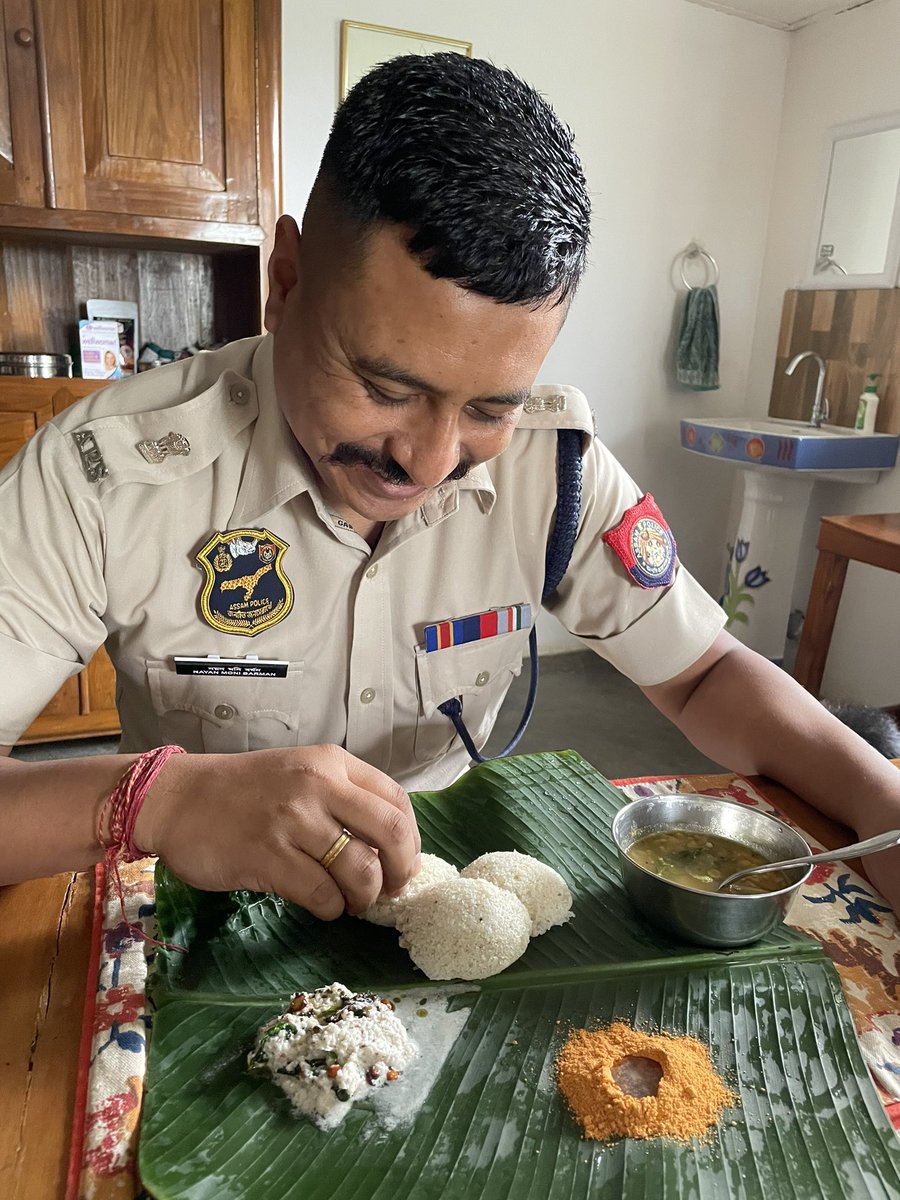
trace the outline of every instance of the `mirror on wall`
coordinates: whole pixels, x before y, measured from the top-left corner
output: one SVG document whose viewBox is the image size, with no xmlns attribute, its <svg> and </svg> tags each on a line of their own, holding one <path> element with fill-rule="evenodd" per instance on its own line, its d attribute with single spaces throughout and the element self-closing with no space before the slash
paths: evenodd
<svg viewBox="0 0 900 1200">
<path fill-rule="evenodd" d="M 900 257 L 900 112 L 867 121 L 836 127 L 832 132 L 826 183 L 811 278 L 806 286 L 825 287 L 892 287 L 898 285 L 898 261 Z"/>
</svg>

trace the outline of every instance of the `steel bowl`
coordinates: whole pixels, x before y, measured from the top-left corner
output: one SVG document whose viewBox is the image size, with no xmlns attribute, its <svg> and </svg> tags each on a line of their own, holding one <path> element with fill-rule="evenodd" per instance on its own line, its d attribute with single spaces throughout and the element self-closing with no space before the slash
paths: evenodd
<svg viewBox="0 0 900 1200">
<path fill-rule="evenodd" d="M 755 942 L 783 920 L 791 900 L 812 871 L 812 866 L 794 868 L 794 882 L 778 891 L 753 895 L 708 892 L 673 883 L 637 865 L 626 852 L 638 839 L 653 833 L 678 830 L 714 834 L 745 844 L 772 862 L 811 854 L 810 848 L 800 835 L 776 817 L 727 801 L 695 795 L 650 797 L 628 803 L 615 815 L 611 831 L 617 847 L 624 885 L 640 915 L 667 932 L 700 945 L 716 947 L 733 947 Z"/>
</svg>

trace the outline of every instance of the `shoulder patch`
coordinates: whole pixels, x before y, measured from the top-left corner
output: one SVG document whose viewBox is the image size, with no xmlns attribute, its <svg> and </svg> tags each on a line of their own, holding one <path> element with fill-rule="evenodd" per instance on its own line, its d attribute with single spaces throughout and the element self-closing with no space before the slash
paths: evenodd
<svg viewBox="0 0 900 1200">
<path fill-rule="evenodd" d="M 518 425 L 518 429 L 577 429 L 589 439 L 595 435 L 595 422 L 593 412 L 584 394 L 578 389 L 569 385 L 544 384 L 535 386 L 523 406 L 523 413 Z"/>
<path fill-rule="evenodd" d="M 673 582 L 677 560 L 677 548 L 674 537 L 651 494 L 646 493 L 639 503 L 626 511 L 620 523 L 613 529 L 603 534 L 603 540 L 614 552 L 637 584 L 646 589 L 669 586 Z"/>
</svg>

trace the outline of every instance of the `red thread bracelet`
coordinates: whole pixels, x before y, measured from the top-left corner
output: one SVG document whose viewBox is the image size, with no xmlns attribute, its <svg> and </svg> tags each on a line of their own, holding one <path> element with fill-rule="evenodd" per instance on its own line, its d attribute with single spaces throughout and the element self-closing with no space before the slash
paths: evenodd
<svg viewBox="0 0 900 1200">
<path fill-rule="evenodd" d="M 184 947 L 172 946 L 150 937 L 136 925 L 128 921 L 125 911 L 123 887 L 119 867 L 120 862 L 132 862 L 147 856 L 150 852 L 138 848 L 134 841 L 135 825 L 148 791 L 166 762 L 171 756 L 185 752 L 180 746 L 168 745 L 144 752 L 129 766 L 104 804 L 99 815 L 97 833 L 99 844 L 106 849 L 105 865 L 115 882 L 124 921 L 130 932 L 154 944 L 182 950 Z"/>
</svg>

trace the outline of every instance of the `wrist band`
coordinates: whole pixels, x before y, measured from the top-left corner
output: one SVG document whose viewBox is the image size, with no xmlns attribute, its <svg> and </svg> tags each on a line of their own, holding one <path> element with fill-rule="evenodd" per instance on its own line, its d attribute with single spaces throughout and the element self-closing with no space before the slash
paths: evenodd
<svg viewBox="0 0 900 1200">
<path fill-rule="evenodd" d="M 135 825 L 147 793 L 167 760 L 173 755 L 186 753 L 180 746 L 168 745 L 142 753 L 127 769 L 102 807 L 98 821 L 97 835 L 99 844 L 106 849 L 105 866 L 115 882 L 124 921 L 130 932 L 158 945 L 168 945 L 150 937 L 141 929 L 127 920 L 124 904 L 124 894 L 119 867 L 120 862 L 132 862 L 147 856 L 149 852 L 140 849 L 134 842 Z M 185 949 L 177 946 L 168 948 Z"/>
</svg>

